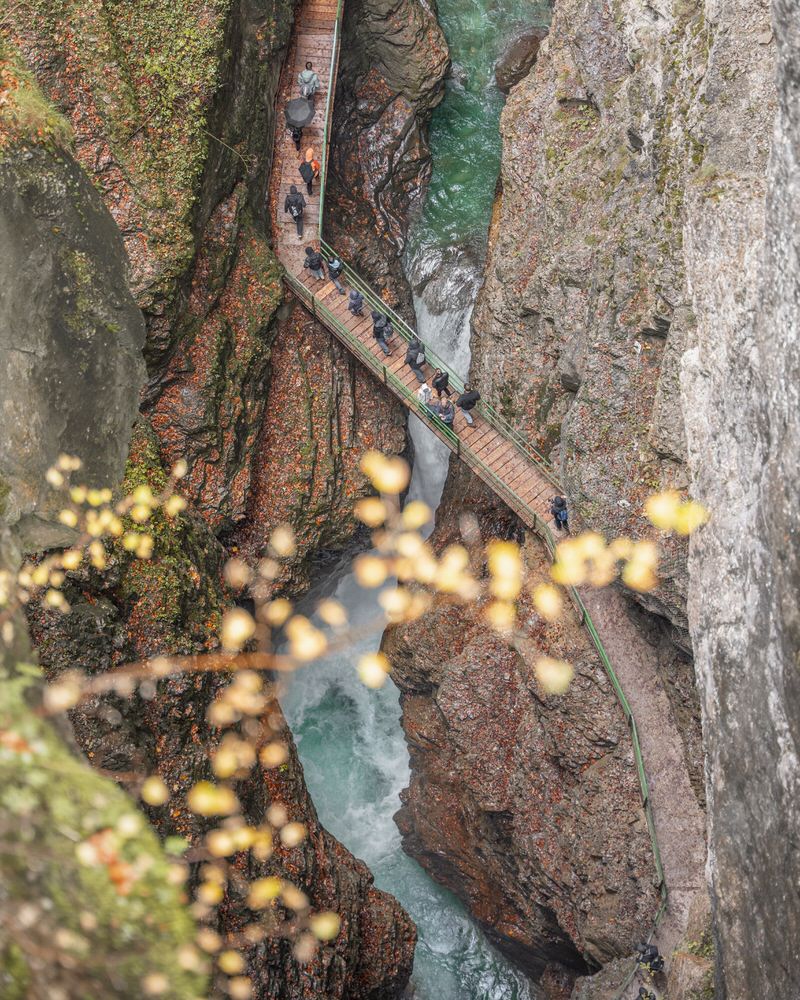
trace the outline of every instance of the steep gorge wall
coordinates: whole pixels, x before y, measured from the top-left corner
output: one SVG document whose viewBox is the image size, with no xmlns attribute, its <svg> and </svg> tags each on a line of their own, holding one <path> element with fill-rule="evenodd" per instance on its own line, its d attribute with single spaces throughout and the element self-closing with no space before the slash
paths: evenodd
<svg viewBox="0 0 800 1000">
<path fill-rule="evenodd" d="M 550 625 L 523 599 L 520 609 L 524 654 L 513 648 L 486 625 L 481 606 L 461 608 L 443 598 L 417 623 L 389 628 L 383 643 L 401 693 L 402 716 L 411 758 L 412 777 L 397 818 L 406 850 L 463 900 L 497 946 L 536 979 L 543 976 L 560 998 L 578 976 L 628 952 L 657 910 L 653 860 L 626 723 L 590 639 L 573 611 Z M 548 579 L 549 559 L 544 547 L 464 468 L 455 468 L 444 503 L 439 507 L 433 540 L 436 548 L 460 542 L 459 517 L 475 514 L 484 537 L 510 537 L 523 541 L 525 566 L 533 582 Z M 541 654 L 566 659 L 575 665 L 576 676 L 566 696 L 547 696 L 535 678 L 532 665 Z"/>
<path fill-rule="evenodd" d="M 716 318 L 719 299 L 734 323 L 732 300 L 738 296 L 739 319 L 750 314 L 756 299 L 743 293 L 758 257 L 764 190 L 775 105 L 773 40 L 767 4 L 676 2 L 654 5 L 634 1 L 558 0 L 550 33 L 530 74 L 512 90 L 501 121 L 504 152 L 484 285 L 473 317 L 472 378 L 483 394 L 552 458 L 569 498 L 575 527 L 640 537 L 655 535 L 642 513 L 645 496 L 668 486 L 687 491 L 693 480 L 719 502 L 710 483 L 731 479 L 711 434 L 743 408 L 750 340 L 720 333 Z M 463 715 L 490 726 L 482 675 L 503 676 L 503 652 L 483 647 L 464 664 L 449 654 L 454 632 L 439 610 L 419 623 L 432 631 L 401 654 L 400 687 L 410 686 L 404 721 L 415 767 L 409 801 L 400 818 L 407 842 L 433 871 L 443 871 L 480 917 L 487 912 L 471 882 L 488 861 L 476 838 L 435 836 L 422 815 L 418 789 L 448 801 L 452 770 L 439 761 L 459 759 L 459 725 L 451 724 L 448 693 L 465 670 L 477 692 L 463 703 Z M 698 702 L 690 658 L 704 618 L 700 593 L 718 589 L 718 616 L 732 592 L 713 583 L 720 566 L 708 560 L 694 598 L 689 636 L 687 545 L 678 539 L 660 538 L 665 553 L 661 584 L 651 595 L 628 595 L 632 623 L 660 661 L 660 683 L 680 740 L 691 810 L 703 801 Z M 477 488 L 451 467 L 438 533 L 450 531 L 443 521 L 456 498 Z M 532 870 L 523 845 L 504 843 L 502 863 Z M 704 359 L 691 363 L 681 392 L 681 356 L 700 339 Z M 503 705 L 507 726 L 521 725 L 526 716 L 523 701 Z M 486 749 L 484 767 L 504 767 L 504 752 L 495 746 Z M 547 787 L 546 771 L 537 760 L 529 780 L 539 789 Z M 741 895 L 730 901 L 726 918 L 748 911 Z M 716 378 L 718 397 L 704 395 L 707 366 Z M 740 928 L 741 954 L 761 934 Z M 585 979 L 580 996 L 603 996 L 602 988 Z M 707 702 L 720 697 L 706 666 Z M 574 726 L 586 725 L 586 705 L 576 704 Z M 718 710 L 706 707 L 705 729 L 718 723 Z M 724 868 L 729 884 L 734 885 L 732 851 Z M 722 652 L 703 640 L 708 660 Z M 724 504 L 727 510 L 741 509 L 738 495 Z M 493 914 L 495 931 L 504 927 L 504 914 Z M 688 460 L 685 421 L 692 440 L 692 459 Z M 727 379 L 733 398 L 721 407 Z M 438 854 L 420 848 L 427 842 L 438 844 Z M 728 824 L 737 808 L 728 802 Z M 741 368 L 742 390 L 734 391 Z M 730 217 L 730 232 L 719 221 Z"/>
<path fill-rule="evenodd" d="M 444 77 L 450 66 L 448 47 L 432 7 L 417 0 L 348 0 L 345 6 L 340 67 L 333 126 L 337 141 L 332 151 L 326 210 L 327 238 L 352 265 L 369 280 L 390 305 L 412 321 L 411 294 L 400 264 L 411 217 L 419 210 L 431 169 L 427 132 L 432 110 L 443 99 Z"/>
<path fill-rule="evenodd" d="M 800 40 L 796 4 L 779 1 L 772 6 L 778 104 L 771 155 L 766 173 L 749 115 L 729 120 L 714 136 L 713 159 L 719 167 L 713 200 L 698 191 L 688 204 L 686 227 L 687 270 L 697 331 L 683 360 L 682 391 L 694 491 L 713 513 L 712 522 L 691 542 L 689 615 L 702 700 L 709 797 L 709 868 L 714 900 L 718 963 L 717 995 L 728 1000 L 800 994 L 798 810 L 798 728 L 800 708 L 797 667 L 799 643 L 797 592 L 800 585 L 797 458 L 800 435 L 797 394 L 800 383 L 800 214 Z M 733 16 L 728 36 L 739 52 L 751 38 Z M 751 167 L 747 185 L 740 182 L 743 162 Z M 740 81 L 743 89 L 752 85 L 752 73 Z"/>
</svg>

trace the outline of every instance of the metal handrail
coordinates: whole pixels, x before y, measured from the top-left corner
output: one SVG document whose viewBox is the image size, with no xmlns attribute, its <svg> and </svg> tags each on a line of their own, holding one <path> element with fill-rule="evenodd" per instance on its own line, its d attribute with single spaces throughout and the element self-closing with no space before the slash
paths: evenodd
<svg viewBox="0 0 800 1000">
<path fill-rule="evenodd" d="M 344 0 L 338 0 L 334 29 L 332 49 L 323 129 L 320 178 L 319 182 L 320 194 L 318 229 L 321 238 L 323 225 L 325 194 L 328 164 L 329 140 L 329 130 L 337 76 L 340 39 L 340 31 Z"/>
<path fill-rule="evenodd" d="M 481 417 L 509 440 L 551 485 L 558 491 L 560 487 L 549 461 L 531 445 L 523 435 L 510 426 L 506 420 L 490 405 L 482 400 L 477 404 L 476 411 Z M 419 335 L 393 310 L 374 291 L 342 258 L 324 239 L 320 238 L 320 248 L 328 256 L 336 256 L 342 261 L 344 271 L 351 286 L 357 288 L 371 306 L 389 317 L 395 330 L 407 341 Z M 459 392 L 463 391 L 465 382 L 448 364 L 426 345 L 424 344 L 426 357 L 432 366 L 448 373 L 450 384 Z"/>
<path fill-rule="evenodd" d="M 531 525 L 547 547 L 553 559 L 556 555 L 556 542 L 550 527 L 449 427 L 432 411 L 392 372 L 295 276 L 285 270 L 284 279 L 316 317 L 321 318 L 332 332 L 370 369 L 468 465 L 473 468 L 505 503 Z M 648 940 L 652 938 L 667 906 L 668 892 L 650 801 L 649 788 L 635 719 L 620 682 L 589 613 L 576 588 L 567 587 L 570 598 L 590 636 L 628 724 L 661 899 Z M 344 0 L 338 0 L 323 133 L 322 163 L 318 228 L 321 252 L 343 258 L 322 238 L 325 189 L 327 178 L 329 131 L 339 52 L 341 20 Z M 481 400 L 477 408 L 480 415 L 514 445 L 557 490 L 561 491 L 550 462 L 518 431 L 490 405 Z M 400 336 L 407 341 L 416 335 L 412 328 L 343 260 L 343 270 L 351 285 L 359 290 L 369 304 L 389 317 Z M 463 392 L 464 382 L 448 365 L 425 346 L 426 356 L 433 365 L 447 372 L 453 387 Z M 635 964 L 614 1000 L 621 1000 L 638 969 Z"/>
</svg>

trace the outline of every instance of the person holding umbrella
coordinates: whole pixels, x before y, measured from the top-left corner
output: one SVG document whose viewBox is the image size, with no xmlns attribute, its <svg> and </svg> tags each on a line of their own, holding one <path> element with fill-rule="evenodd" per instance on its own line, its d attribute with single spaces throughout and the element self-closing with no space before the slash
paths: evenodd
<svg viewBox="0 0 800 1000">
<path fill-rule="evenodd" d="M 288 101 L 284 109 L 286 124 L 296 148 L 300 153 L 303 133 L 303 128 L 310 124 L 314 116 L 314 110 L 312 102 L 302 97 Z"/>
</svg>

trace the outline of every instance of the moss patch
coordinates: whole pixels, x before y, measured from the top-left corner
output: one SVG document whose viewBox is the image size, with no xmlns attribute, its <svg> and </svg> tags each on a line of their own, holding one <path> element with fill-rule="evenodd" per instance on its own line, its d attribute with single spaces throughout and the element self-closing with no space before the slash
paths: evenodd
<svg viewBox="0 0 800 1000">
<path fill-rule="evenodd" d="M 28 996 L 33 985 L 37 995 L 50 995 L 58 985 L 69 1000 L 105 1000 L 110 996 L 142 996 L 145 976 L 159 976 L 166 988 L 159 994 L 168 1000 L 183 1000 L 203 994 L 203 977 L 183 970 L 175 959 L 180 947 L 193 941 L 194 926 L 176 888 L 168 883 L 169 861 L 138 809 L 117 786 L 93 772 L 65 748 L 49 723 L 36 715 L 28 706 L 31 691 L 38 685 L 38 669 L 15 664 L 13 675 L 6 667 L 0 668 L 0 813 L 0 870 L 2 874 L 0 936 L 0 996 L 11 998 Z M 124 889 L 117 880 L 122 869 L 132 876 Z M 104 854 L 93 853 L 91 844 L 104 843 Z"/>
<path fill-rule="evenodd" d="M 183 271 L 193 256 L 192 215 L 209 140 L 207 117 L 217 85 L 229 0 L 107 0 L 102 5 L 93 0 L 21 0 L 13 22 L 21 26 L 20 41 L 33 39 L 36 52 L 47 53 L 48 62 L 63 61 L 61 103 L 82 107 L 81 126 L 89 129 L 89 140 L 96 146 L 99 123 L 112 157 L 125 173 L 146 220 L 150 249 L 163 265 L 166 281 Z"/>
<path fill-rule="evenodd" d="M 224 589 L 220 578 L 221 548 L 201 520 L 190 513 L 171 518 L 158 511 L 144 527 L 130 522 L 128 529 L 146 531 L 154 540 L 153 556 L 148 560 L 136 559 L 119 545 L 114 546 L 112 557 L 121 570 L 116 595 L 129 612 L 128 623 L 141 652 L 198 652 L 216 645 L 224 599 Z M 155 494 L 163 490 L 167 477 L 159 457 L 158 441 L 150 426 L 142 422 L 134 430 L 123 489 L 126 494 L 143 484 L 149 485 Z"/>
<path fill-rule="evenodd" d="M 24 68 L 16 50 L 0 35 L 0 160 L 6 149 L 24 143 L 40 143 L 50 147 L 65 147 L 70 144 L 72 133 L 68 122 L 44 97 L 30 74 Z"/>
</svg>

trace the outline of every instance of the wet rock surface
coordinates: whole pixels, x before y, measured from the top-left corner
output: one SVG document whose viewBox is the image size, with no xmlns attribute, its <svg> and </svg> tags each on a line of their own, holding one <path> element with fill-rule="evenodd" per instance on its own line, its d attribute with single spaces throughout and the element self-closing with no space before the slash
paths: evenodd
<svg viewBox="0 0 800 1000">
<path fill-rule="evenodd" d="M 59 527 L 47 521 L 54 502 L 44 474 L 62 452 L 82 455 L 87 473 L 99 487 L 117 482 L 124 467 L 129 431 L 134 419 L 145 374 L 141 354 L 145 333 L 143 319 L 126 286 L 127 264 L 118 230 L 86 176 L 69 155 L 58 149 L 24 143 L 3 150 L 0 162 L 0 239 L 4 248 L 0 265 L 0 395 L 3 401 L 0 441 L 0 514 L 14 527 L 19 541 L 30 551 L 58 541 Z"/>
<path fill-rule="evenodd" d="M 411 216 L 419 209 L 431 168 L 426 132 L 432 110 L 442 98 L 449 59 L 447 45 L 433 11 L 418 0 L 350 0 L 345 7 L 341 58 L 333 125 L 337 141 L 331 153 L 329 182 L 326 198 L 326 238 L 356 270 L 364 274 L 390 305 L 400 310 L 407 319 L 412 319 L 410 292 L 399 264 Z"/>
<path fill-rule="evenodd" d="M 536 60 L 542 40 L 547 36 L 547 29 L 534 29 L 520 34 L 508 47 L 502 54 L 495 67 L 495 77 L 498 88 L 507 94 L 514 86 L 527 76 Z"/>
<path fill-rule="evenodd" d="M 679 382 L 680 358 L 695 323 L 686 282 L 683 228 L 686 200 L 694 189 L 712 188 L 716 171 L 746 172 L 762 153 L 770 130 L 769 54 L 742 38 L 730 45 L 715 41 L 736 16 L 728 4 L 716 14 L 682 4 L 655 15 L 639 2 L 626 3 L 614 17 L 599 3 L 572 0 L 556 5 L 551 33 L 542 44 L 534 70 L 513 90 L 501 119 L 503 142 L 502 191 L 496 209 L 486 281 L 474 315 L 473 376 L 509 419 L 525 426 L 532 439 L 555 459 L 578 524 L 594 528 L 608 535 L 649 533 L 641 508 L 645 496 L 664 487 L 686 488 L 689 484 Z M 686 597 L 688 582 L 685 542 L 664 538 L 661 587 L 643 599 L 644 606 L 673 622 L 679 644 L 689 649 Z M 758 139 L 738 164 L 718 162 L 712 149 L 720 124 L 745 106 L 748 129 Z M 747 38 L 758 35 L 766 12 L 753 10 L 748 16 Z M 725 111 L 716 107 L 716 96 L 735 78 Z"/>
<path fill-rule="evenodd" d="M 458 894 L 498 947 L 536 978 L 547 969 L 578 974 L 629 952 L 656 910 L 652 852 L 640 800 L 634 758 L 624 719 L 608 680 L 580 624 L 569 611 L 556 624 L 547 624 L 528 606 L 521 612 L 528 648 L 524 657 L 488 629 L 478 608 L 463 609 L 440 599 L 418 623 L 391 628 L 383 641 L 402 695 L 403 722 L 411 756 L 412 778 L 397 819 L 407 849 L 436 878 Z M 457 511 L 475 511 L 486 537 L 522 537 L 513 518 L 460 470 L 451 479 L 433 538 L 437 546 L 457 540 Z M 532 663 L 542 653 L 568 659 L 576 666 L 576 680 L 564 697 L 546 697 L 534 677 Z M 525 543 L 525 560 L 535 579 L 547 573 L 548 559 L 537 541 Z"/>
<path fill-rule="evenodd" d="M 268 403 L 257 442 L 252 486 L 244 525 L 231 541 L 247 557 L 254 560 L 266 546 L 270 534 L 278 524 L 289 523 L 294 527 L 298 552 L 277 584 L 297 594 L 307 587 L 315 561 L 325 553 L 350 546 L 359 526 L 352 513 L 354 500 L 369 493 L 369 486 L 358 465 L 364 452 L 372 447 L 390 453 L 402 453 L 406 446 L 406 423 L 403 408 L 384 396 L 374 378 L 356 363 L 342 346 L 297 304 L 290 304 L 280 320 L 280 331 L 272 351 L 272 371 Z"/>
</svg>

